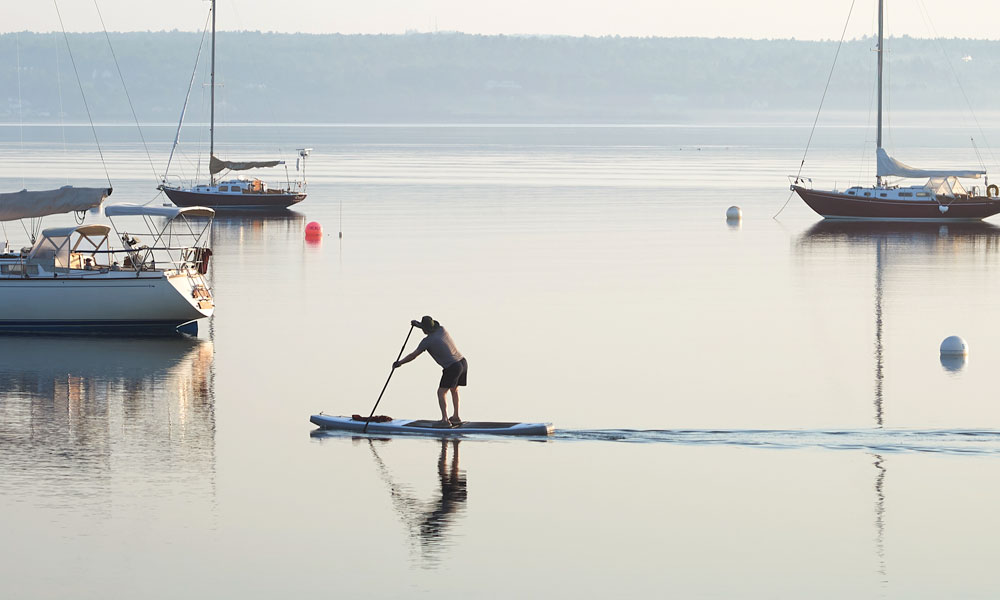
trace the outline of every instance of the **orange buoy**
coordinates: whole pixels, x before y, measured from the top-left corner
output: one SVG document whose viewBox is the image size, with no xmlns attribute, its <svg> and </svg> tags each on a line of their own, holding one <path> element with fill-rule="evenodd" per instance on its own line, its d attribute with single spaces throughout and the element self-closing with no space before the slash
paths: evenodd
<svg viewBox="0 0 1000 600">
<path fill-rule="evenodd" d="M 305 230 L 305 236 L 308 238 L 312 238 L 321 237 L 323 232 L 322 227 L 318 222 L 311 222 L 306 225 Z"/>
</svg>

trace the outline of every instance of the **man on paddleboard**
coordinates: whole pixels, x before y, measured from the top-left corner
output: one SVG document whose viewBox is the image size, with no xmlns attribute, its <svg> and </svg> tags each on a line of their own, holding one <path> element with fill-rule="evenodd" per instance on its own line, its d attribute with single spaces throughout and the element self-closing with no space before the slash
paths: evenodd
<svg viewBox="0 0 1000 600">
<path fill-rule="evenodd" d="M 445 426 L 461 425 L 459 413 L 459 398 L 458 387 L 466 385 L 468 366 L 467 361 L 457 349 L 453 340 L 444 327 L 430 316 L 423 316 L 419 322 L 415 320 L 411 321 L 411 325 L 420 328 L 426 336 L 413 352 L 393 363 L 394 369 L 413 360 L 426 350 L 435 361 L 442 367 L 443 371 L 437 392 L 438 401 L 442 416 L 441 423 Z M 453 406 L 453 416 L 448 417 L 445 395 L 450 390 Z"/>
</svg>

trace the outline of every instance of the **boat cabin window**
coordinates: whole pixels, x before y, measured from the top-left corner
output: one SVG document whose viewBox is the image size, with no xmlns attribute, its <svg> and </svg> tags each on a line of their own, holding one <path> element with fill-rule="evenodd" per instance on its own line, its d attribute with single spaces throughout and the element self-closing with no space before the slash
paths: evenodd
<svg viewBox="0 0 1000 600">
<path fill-rule="evenodd" d="M 854 195 L 857 193 L 854 191 L 848 191 L 848 194 L 850 195 Z"/>
<path fill-rule="evenodd" d="M 869 192 L 864 192 L 864 196 L 869 197 L 871 196 L 871 193 Z"/>
<path fill-rule="evenodd" d="M 887 193 L 883 193 L 885 192 L 881 193 L 880 192 L 880 197 L 887 197 Z"/>
<path fill-rule="evenodd" d="M 229 191 L 229 187 L 227 186 L 219 186 L 219 191 L 221 192 L 225 192 Z"/>
<path fill-rule="evenodd" d="M 0 273 L 7 275 L 22 275 L 26 272 L 30 275 L 38 275 L 39 271 L 39 266 L 36 264 L 13 263 L 15 264 L 6 264 L 0 265 Z"/>
<path fill-rule="evenodd" d="M 912 197 L 913 195 L 912 193 L 908 192 L 900 192 L 899 195 L 901 197 Z"/>
<path fill-rule="evenodd" d="M 918 197 L 928 197 L 929 195 L 929 193 L 925 192 L 920 192 L 916 193 L 917 198 Z"/>
</svg>

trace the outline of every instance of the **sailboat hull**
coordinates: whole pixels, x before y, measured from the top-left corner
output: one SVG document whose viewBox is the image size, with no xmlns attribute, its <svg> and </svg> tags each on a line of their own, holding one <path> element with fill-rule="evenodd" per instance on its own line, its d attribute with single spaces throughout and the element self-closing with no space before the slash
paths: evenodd
<svg viewBox="0 0 1000 600">
<path fill-rule="evenodd" d="M 199 283 L 204 284 L 204 279 L 199 276 L 195 280 L 185 275 L 168 276 L 161 273 L 145 273 L 139 274 L 114 273 L 95 276 L 47 278 L 0 278 L 0 333 L 174 333 L 180 325 L 213 315 L 214 305 L 210 300 L 196 298 L 193 292 Z"/>
<path fill-rule="evenodd" d="M 258 194 L 248 193 L 207 193 L 166 187 L 162 187 L 163 191 L 174 204 L 180 207 L 203 206 L 215 209 L 283 209 L 302 201 L 307 197 L 304 193 L 285 192 Z"/>
<path fill-rule="evenodd" d="M 1000 213 L 1000 198 L 989 198 L 978 196 L 970 196 L 966 198 L 948 198 L 942 197 L 937 200 L 906 200 L 890 198 L 858 197 L 839 192 L 808 189 L 801 186 L 791 187 L 813 211 L 828 219 L 887 221 L 935 222 L 977 221 Z"/>
</svg>

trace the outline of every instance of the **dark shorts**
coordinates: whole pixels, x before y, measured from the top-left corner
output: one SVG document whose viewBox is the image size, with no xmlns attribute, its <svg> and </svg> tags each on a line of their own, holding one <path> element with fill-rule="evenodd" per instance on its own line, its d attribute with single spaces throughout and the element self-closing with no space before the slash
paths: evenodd
<svg viewBox="0 0 1000 600">
<path fill-rule="evenodd" d="M 463 358 L 443 370 L 439 386 L 441 388 L 453 388 L 459 386 L 466 386 L 467 382 L 468 364 L 466 359 Z"/>
</svg>

